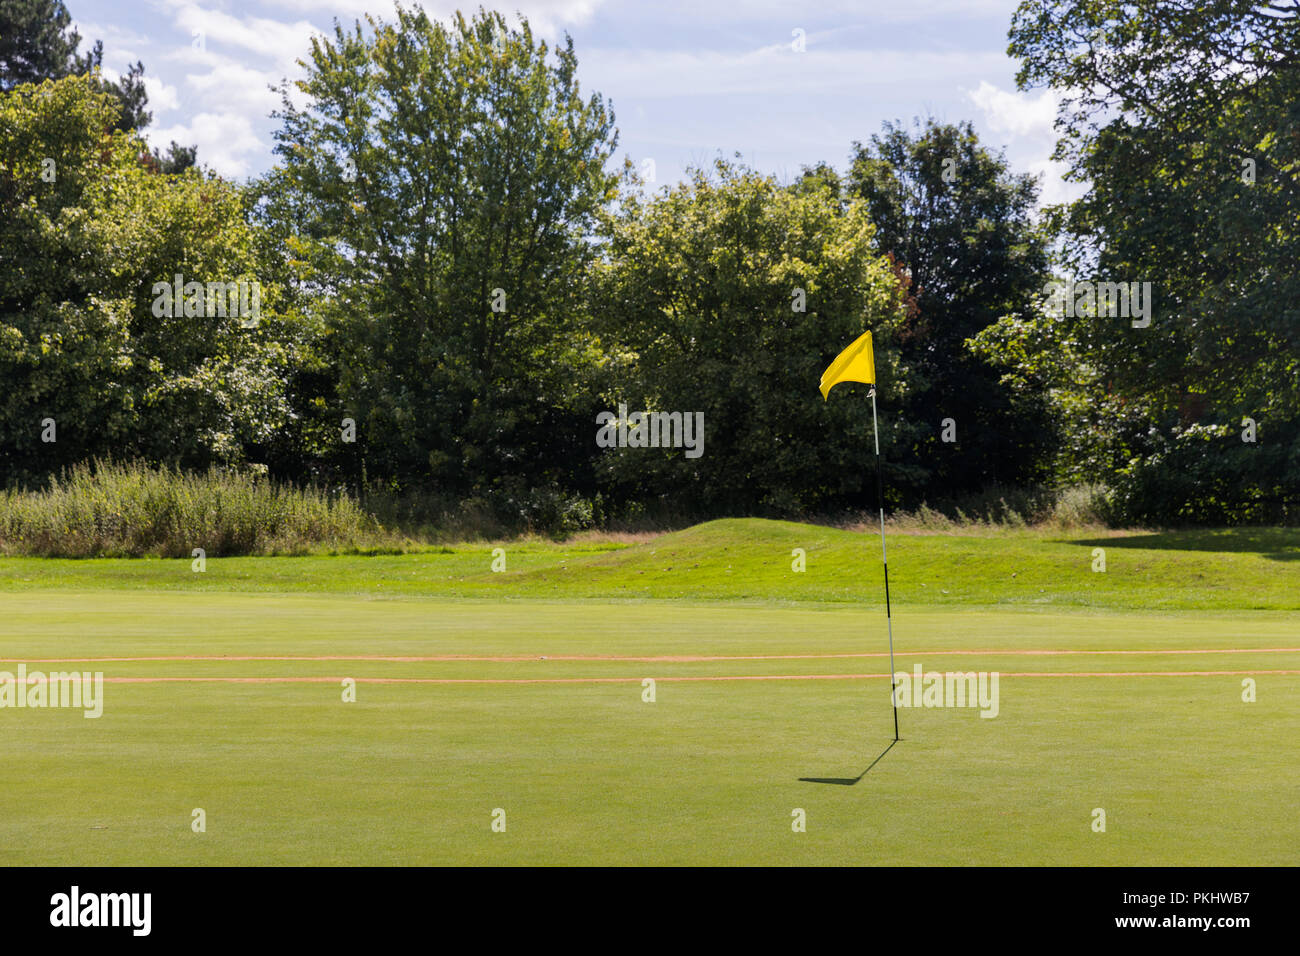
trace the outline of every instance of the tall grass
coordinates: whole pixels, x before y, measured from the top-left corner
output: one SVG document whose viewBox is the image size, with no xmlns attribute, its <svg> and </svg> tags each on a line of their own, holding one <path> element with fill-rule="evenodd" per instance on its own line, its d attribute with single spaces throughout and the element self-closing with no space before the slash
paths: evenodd
<svg viewBox="0 0 1300 956">
<path fill-rule="evenodd" d="M 496 540 L 544 533 L 555 538 L 621 536 L 639 539 L 694 523 L 680 515 L 673 521 L 641 514 L 640 520 L 604 520 L 596 531 L 583 522 L 574 527 L 555 527 L 554 516 L 530 499 L 506 509 L 480 499 L 454 503 L 427 493 L 399 498 L 372 492 L 360 500 L 346 493 L 282 484 L 250 472 L 216 468 L 198 474 L 141 464 L 96 461 L 72 467 L 43 489 L 0 491 L 0 555 L 65 557 L 128 556 L 188 557 L 199 547 L 209 556 L 307 553 L 325 551 L 379 551 L 394 553 L 450 542 Z M 1101 485 L 1056 490 L 993 488 L 975 496 L 889 515 L 888 524 L 893 530 L 939 533 L 983 533 L 1027 528 L 1066 530 L 1107 527 L 1107 492 Z M 819 522 L 841 527 L 874 526 L 876 515 L 824 517 Z"/>
<path fill-rule="evenodd" d="M 279 484 L 256 474 L 216 468 L 203 473 L 188 473 L 136 463 L 125 464 L 97 461 L 74 466 L 41 490 L 0 491 L 0 554 L 54 557 L 129 556 L 189 557 L 199 547 L 209 556 L 288 553 L 371 546 L 385 537 L 378 523 L 346 494 Z"/>
<path fill-rule="evenodd" d="M 1056 489 L 1046 488 L 1021 489 L 994 487 L 962 498 L 940 502 L 933 506 L 923 503 L 913 511 L 901 511 L 890 514 L 887 519 L 888 526 L 897 531 L 945 533 L 988 533 L 1026 529 L 1041 531 L 1106 530 L 1111 526 L 1108 489 L 1101 485 L 1081 485 Z M 874 514 L 843 526 L 865 527 L 874 523 Z"/>
</svg>

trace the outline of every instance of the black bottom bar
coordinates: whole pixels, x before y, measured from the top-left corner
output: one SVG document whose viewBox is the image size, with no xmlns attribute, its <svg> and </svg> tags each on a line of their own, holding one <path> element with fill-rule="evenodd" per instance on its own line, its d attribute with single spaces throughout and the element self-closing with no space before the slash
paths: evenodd
<svg viewBox="0 0 1300 956">
<path fill-rule="evenodd" d="M 678 872 L 667 890 L 661 876 L 628 870 L 460 870 L 453 874 L 434 870 L 212 869 L 13 869 L 0 871 L 0 917 L 6 944 L 38 938 L 53 943 L 112 941 L 129 944 L 290 942 L 298 951 L 317 941 L 333 950 L 350 941 L 369 943 L 417 933 L 430 942 L 472 934 L 499 940 L 516 932 L 534 940 L 593 938 L 595 930 L 609 928 L 630 938 L 673 939 L 679 925 L 694 938 L 723 934 L 730 940 L 767 933 L 778 923 L 821 945 L 839 936 L 975 944 L 1058 940 L 1211 941 L 1219 948 L 1250 940 L 1260 931 L 1273 940 L 1294 930 L 1294 870 L 1199 869 L 930 869 L 918 868 L 866 869 L 851 873 L 825 871 L 737 870 L 726 876 L 731 889 L 768 894 L 779 906 L 757 912 L 733 891 L 722 897 L 709 892 L 715 881 L 690 888 L 691 875 Z M 75 886 L 80 894 L 150 893 L 148 936 L 135 936 L 132 927 L 52 927 L 52 900 Z M 899 845 L 897 856 L 906 861 L 908 847 Z"/>
</svg>

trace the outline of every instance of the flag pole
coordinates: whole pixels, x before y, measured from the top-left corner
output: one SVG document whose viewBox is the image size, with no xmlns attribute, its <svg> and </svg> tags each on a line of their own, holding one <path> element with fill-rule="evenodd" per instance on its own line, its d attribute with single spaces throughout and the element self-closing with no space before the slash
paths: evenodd
<svg viewBox="0 0 1300 956">
<path fill-rule="evenodd" d="M 892 622 L 889 593 L 888 572 L 883 509 L 883 463 L 880 455 L 876 403 L 876 388 L 873 383 L 870 392 L 873 414 L 873 429 L 877 467 L 877 483 L 882 553 L 882 562 L 884 570 L 884 585 L 886 601 L 886 613 L 890 652 L 891 703 L 893 708 L 895 741 L 899 740 L 897 708 L 896 679 L 892 634 Z"/>
</svg>

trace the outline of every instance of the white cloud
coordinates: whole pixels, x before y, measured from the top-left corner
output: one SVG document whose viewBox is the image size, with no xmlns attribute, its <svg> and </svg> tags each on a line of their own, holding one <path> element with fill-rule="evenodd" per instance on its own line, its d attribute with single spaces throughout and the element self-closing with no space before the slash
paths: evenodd
<svg viewBox="0 0 1300 956">
<path fill-rule="evenodd" d="M 199 164 L 210 166 L 222 175 L 231 178 L 247 176 L 253 169 L 250 158 L 258 160 L 259 167 L 270 146 L 258 137 L 246 115 L 228 112 L 206 113 L 195 115 L 188 124 L 178 124 L 168 127 L 147 129 L 145 135 L 152 147 L 164 148 L 173 140 L 185 146 L 197 145 Z"/>
<path fill-rule="evenodd" d="M 966 93 L 967 97 L 984 113 L 988 124 L 992 130 L 1016 136 L 1043 136 L 1054 137 L 1053 125 L 1056 117 L 1059 98 L 1053 90 L 1045 90 L 1036 97 L 1025 93 L 1005 91 L 986 81 L 982 81 L 977 89 Z"/>
<path fill-rule="evenodd" d="M 105 56 L 111 55 L 113 51 L 124 46 L 135 47 L 148 47 L 150 40 L 144 34 L 116 24 L 95 23 L 74 19 L 71 24 L 81 39 L 78 52 L 84 53 L 89 51 L 97 40 L 103 41 Z"/>
<path fill-rule="evenodd" d="M 565 27 L 587 23 L 606 0 L 515 0 L 509 4 L 500 4 L 500 11 L 512 22 L 517 11 L 526 17 L 535 33 L 552 36 L 562 33 Z M 395 3 L 383 0 L 268 0 L 265 5 L 311 14 L 327 23 L 337 16 L 346 28 L 354 20 L 364 20 L 366 13 L 390 22 L 396 18 Z M 461 0 L 423 0 L 419 4 L 431 16 L 447 23 L 458 9 L 468 14 L 480 4 Z M 175 5 L 179 0 L 167 0 Z M 490 9 L 494 5 L 483 3 Z M 408 7 L 416 4 L 406 3 Z"/>
<path fill-rule="evenodd" d="M 1071 202 L 1081 197 L 1086 191 L 1086 185 L 1077 183 L 1066 182 L 1063 177 L 1068 168 L 1066 164 L 1048 158 L 1027 163 L 1028 173 L 1039 176 L 1041 189 L 1038 202 L 1040 206 Z"/>
<path fill-rule="evenodd" d="M 148 100 L 148 109 L 156 119 L 159 114 L 179 107 L 179 99 L 176 87 L 166 84 L 155 76 L 146 75 L 143 80 Z"/>
<path fill-rule="evenodd" d="M 232 60 L 220 58 L 213 65 L 212 69 L 205 73 L 191 73 L 186 75 L 186 84 L 202 102 L 218 104 L 227 111 L 246 113 L 258 119 L 264 118 L 280 105 L 280 96 L 270 88 L 278 83 L 287 75 L 281 72 L 256 70 Z M 299 71 L 295 69 L 291 74 L 296 75 Z"/>
<path fill-rule="evenodd" d="M 260 172 L 267 167 L 271 148 L 269 113 L 280 106 L 280 96 L 270 88 L 285 78 L 295 79 L 301 72 L 295 61 L 308 54 L 311 36 L 321 31 L 305 18 L 287 22 L 252 15 L 234 15 L 187 0 L 160 0 L 172 19 L 169 41 L 151 55 L 176 86 L 158 86 L 160 98 L 156 100 L 154 86 L 149 87 L 150 102 L 164 109 L 182 109 L 185 121 L 145 131 L 151 145 L 165 147 L 171 140 L 198 147 L 198 162 L 234 179 Z M 201 32 L 202 44 L 195 43 L 195 30 Z M 174 112 L 168 119 L 180 119 Z"/>
<path fill-rule="evenodd" d="M 644 98 L 728 94 L 806 93 L 810 95 L 885 87 L 930 87 L 947 76 L 987 73 L 1005 67 L 1006 59 L 1000 52 L 978 53 L 942 53 L 884 50 L 820 50 L 811 44 L 804 53 L 796 53 L 787 43 L 741 53 L 718 51 L 643 51 L 620 49 L 587 49 L 582 58 L 583 85 L 616 97 L 621 94 Z"/>
<path fill-rule="evenodd" d="M 1009 151 L 1020 160 L 1020 166 L 1040 179 L 1039 205 L 1048 205 L 1074 201 L 1086 191 L 1082 184 L 1066 182 L 1063 177 L 1068 168 L 1066 164 L 1050 159 L 1057 137 L 1054 125 L 1060 98 L 1053 90 L 1045 90 L 1036 95 L 1002 89 L 986 81 L 981 81 L 977 89 L 965 91 L 966 98 L 980 109 L 990 130 L 1008 136 L 1017 141 Z"/>
<path fill-rule="evenodd" d="M 238 18 L 217 10 L 207 9 L 185 0 L 165 0 L 174 12 L 173 23 L 194 41 L 196 30 L 201 34 L 204 45 L 210 48 L 221 45 L 237 47 L 277 60 L 290 60 L 306 50 L 311 36 L 322 31 L 305 19 L 290 23 L 253 16 Z"/>
</svg>

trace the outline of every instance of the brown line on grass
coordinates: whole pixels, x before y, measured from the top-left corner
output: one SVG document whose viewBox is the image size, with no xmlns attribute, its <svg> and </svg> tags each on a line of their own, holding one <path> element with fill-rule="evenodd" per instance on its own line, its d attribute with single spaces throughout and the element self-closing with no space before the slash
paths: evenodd
<svg viewBox="0 0 1300 956">
<path fill-rule="evenodd" d="M 179 676 L 136 677 L 105 677 L 104 682 L 111 683 L 339 683 L 348 679 L 367 684 L 576 684 L 599 683 L 639 683 L 647 677 L 507 678 L 425 678 L 293 676 L 279 677 L 203 677 Z M 1300 675 L 1300 669 L 1277 670 L 1213 671 L 1000 672 L 1000 677 L 1156 677 L 1213 676 Z M 653 677 L 657 682 L 774 681 L 886 679 L 889 674 L 833 674 L 829 675 L 738 675 Z"/>
<path fill-rule="evenodd" d="M 310 662 L 345 661 L 407 663 L 461 662 L 478 663 L 522 663 L 543 661 L 584 662 L 680 663 L 735 661 L 841 659 L 887 658 L 889 652 L 858 652 L 854 653 L 764 655 L 666 655 L 644 656 L 594 655 L 520 655 L 498 656 L 448 655 L 407 656 L 395 655 L 188 655 L 36 658 L 0 658 L 0 662 L 18 664 L 152 662 Z M 955 649 L 948 650 L 897 651 L 894 657 L 949 656 L 1063 656 L 1086 655 L 1167 655 L 1256 653 L 1261 654 L 1300 653 L 1300 648 L 1222 648 L 1218 649 Z"/>
</svg>

